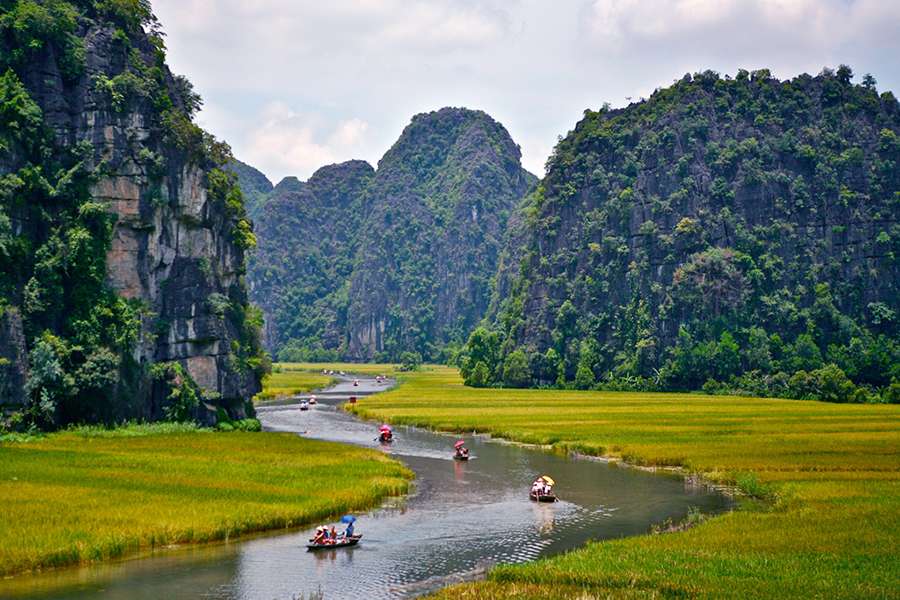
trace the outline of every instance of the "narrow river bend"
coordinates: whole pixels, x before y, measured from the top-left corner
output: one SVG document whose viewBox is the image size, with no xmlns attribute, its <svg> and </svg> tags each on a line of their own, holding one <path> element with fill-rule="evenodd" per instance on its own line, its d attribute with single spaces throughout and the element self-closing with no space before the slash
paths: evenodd
<svg viewBox="0 0 900 600">
<path fill-rule="evenodd" d="M 692 506 L 711 513 L 728 509 L 729 499 L 673 476 L 656 475 L 594 461 L 574 459 L 472 436 L 463 436 L 474 458 L 465 464 L 451 459 L 454 436 L 398 427 L 395 444 L 382 448 L 416 472 L 415 486 L 408 498 L 391 500 L 377 510 L 361 516 L 356 529 L 365 536 L 357 548 L 310 552 L 304 547 L 311 530 L 260 536 L 239 542 L 164 551 L 150 557 L 56 571 L 16 581 L 16 598 L 186 598 L 237 600 L 298 600 L 308 598 L 404 598 L 417 596 L 447 584 L 479 576 L 493 564 L 524 562 L 574 549 L 593 539 L 606 539 L 646 533 L 652 524 L 684 517 Z M 364 395 L 386 389 L 373 380 L 363 379 L 357 388 L 345 381 L 319 396 L 319 404 L 308 411 L 299 411 L 296 404 L 260 407 L 258 416 L 267 430 L 297 432 L 309 437 L 380 448 L 375 426 L 336 409 L 351 394 Z M 531 503 L 526 496 L 531 482 L 539 474 L 551 474 L 562 502 L 548 505 Z"/>
</svg>

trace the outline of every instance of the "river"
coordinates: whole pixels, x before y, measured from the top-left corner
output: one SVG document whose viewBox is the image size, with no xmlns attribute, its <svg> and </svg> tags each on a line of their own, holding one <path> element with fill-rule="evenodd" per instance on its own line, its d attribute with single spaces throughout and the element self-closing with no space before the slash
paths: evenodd
<svg viewBox="0 0 900 600">
<path fill-rule="evenodd" d="M 379 448 L 405 463 L 417 475 L 413 489 L 407 497 L 388 500 L 381 508 L 359 516 L 357 531 L 365 536 L 356 548 L 308 552 L 305 546 L 311 529 L 258 536 L 240 541 L 159 551 L 149 556 L 16 578 L 14 598 L 86 599 L 200 598 L 228 600 L 298 600 L 310 598 L 409 598 L 454 582 L 476 578 L 493 565 L 529 561 L 574 549 L 590 541 L 647 533 L 652 524 L 684 518 L 691 506 L 709 514 L 729 509 L 728 498 L 672 475 L 661 475 L 585 459 L 575 459 L 470 435 L 464 436 L 473 458 L 467 462 L 452 461 L 452 446 L 457 437 L 411 428 L 397 428 L 395 443 L 384 446 L 375 441 L 377 426 L 337 409 L 351 395 L 364 395 L 383 390 L 385 386 L 364 378 L 357 387 L 347 380 L 319 396 L 319 403 L 307 411 L 298 411 L 296 403 L 261 407 L 258 414 L 266 430 L 296 432 L 307 437 Z M 561 502 L 537 505 L 526 497 L 532 480 L 541 473 L 553 476 Z"/>
</svg>

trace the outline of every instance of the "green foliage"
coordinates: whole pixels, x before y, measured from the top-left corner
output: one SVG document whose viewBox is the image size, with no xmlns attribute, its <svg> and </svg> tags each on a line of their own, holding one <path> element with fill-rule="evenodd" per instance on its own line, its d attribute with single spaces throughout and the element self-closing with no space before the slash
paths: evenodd
<svg viewBox="0 0 900 600">
<path fill-rule="evenodd" d="M 400 365 L 398 369 L 400 371 L 406 372 L 418 370 L 422 363 L 422 357 L 418 352 L 407 351 L 400 354 Z"/>
<path fill-rule="evenodd" d="M 525 353 L 521 348 L 510 353 L 506 358 L 503 365 L 503 382 L 505 386 L 512 387 L 527 387 L 531 382 L 531 372 L 529 362 Z"/>
<path fill-rule="evenodd" d="M 518 348 L 528 348 L 532 385 L 633 390 L 695 390 L 853 402 L 889 401 L 891 382 L 900 377 L 900 321 L 900 229 L 883 224 L 896 215 L 900 187 L 900 106 L 892 95 L 878 95 L 871 77 L 854 86 L 849 67 L 781 82 L 765 70 L 722 77 L 710 71 L 689 76 L 626 109 L 590 111 L 555 148 L 542 184 L 521 210 L 523 226 L 512 237 L 508 254 L 521 257 L 520 268 L 500 271 L 496 287 L 505 291 L 476 342 L 494 335 L 499 352 L 481 358 L 489 372 L 488 386 L 504 380 L 497 368 Z"/>
<path fill-rule="evenodd" d="M 491 285 L 508 216 L 534 179 L 520 167 L 520 152 L 504 127 L 482 112 L 455 108 L 415 116 L 400 138 L 379 162 L 377 172 L 359 160 L 321 168 L 306 183 L 287 177 L 265 199 L 255 218 L 261 246 L 251 262 L 250 279 L 256 300 L 263 305 L 270 323 L 268 342 L 279 357 L 324 355 L 396 362 L 404 351 L 418 352 L 427 361 L 447 360 L 446 345 L 460 345 L 487 309 L 491 296 Z M 266 184 L 238 165 L 250 197 Z"/>
<path fill-rule="evenodd" d="M 479 361 L 474 364 L 465 380 L 466 385 L 478 388 L 483 387 L 487 387 L 490 383 L 490 372 L 484 362 Z"/>
<path fill-rule="evenodd" d="M 192 378 L 179 362 L 163 362 L 153 364 L 150 368 L 150 374 L 153 379 L 168 386 L 169 391 L 166 397 L 166 404 L 162 407 L 167 420 L 174 422 L 190 422 L 196 419 L 202 393 Z"/>
<path fill-rule="evenodd" d="M 185 78 L 173 77 L 167 69 L 159 25 L 147 0 L 0 0 L 0 230 L 0 306 L 17 307 L 23 318 L 26 349 L 38 368 L 31 371 L 27 386 L 30 402 L 23 415 L 30 424 L 49 427 L 81 422 L 115 422 L 133 415 L 148 368 L 136 362 L 134 350 L 150 308 L 137 300 L 125 300 L 107 285 L 107 261 L 116 220 L 106 200 L 93 197 L 98 183 L 108 180 L 117 157 L 109 157 L 87 141 L 73 144 L 44 124 L 44 115 L 35 98 L 43 102 L 56 91 L 56 84 L 40 83 L 54 62 L 62 72 L 62 95 L 84 92 L 81 102 L 108 114 L 113 125 L 127 114 L 138 113 L 149 133 L 132 157 L 148 174 L 152 206 L 163 210 L 162 194 L 152 190 L 173 167 L 191 163 L 209 174 L 206 181 L 215 210 L 209 218 L 223 215 L 238 250 L 253 248 L 255 241 L 236 182 L 216 167 L 230 161 L 230 149 L 190 121 L 202 101 Z M 235 334 L 231 365 L 242 377 L 257 377 L 268 369 L 268 358 L 261 350 L 261 314 L 247 306 L 245 283 L 240 278 L 225 291 L 209 296 L 210 313 L 228 322 L 225 330 Z M 192 382 L 179 382 L 165 412 L 172 419 L 187 419 L 200 398 Z M 85 37 L 89 35 L 107 70 L 83 73 Z M 185 375 L 164 364 L 154 376 L 183 381 Z M 166 333 L 169 325 L 160 317 L 155 333 Z M 212 281 L 215 276 L 207 259 L 204 276 Z M 23 81 L 38 88 L 34 99 Z"/>
</svg>

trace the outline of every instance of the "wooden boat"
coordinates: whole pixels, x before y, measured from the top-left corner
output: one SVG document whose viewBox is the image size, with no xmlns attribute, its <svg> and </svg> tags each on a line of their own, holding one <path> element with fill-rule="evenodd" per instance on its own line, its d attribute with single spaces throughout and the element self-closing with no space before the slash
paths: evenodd
<svg viewBox="0 0 900 600">
<path fill-rule="evenodd" d="M 545 495 L 541 494 L 529 493 L 529 497 L 532 501 L 548 503 L 557 502 L 558 500 L 555 494 L 549 494 Z"/>
<path fill-rule="evenodd" d="M 334 544 L 318 544 L 310 542 L 307 545 L 308 550 L 313 551 L 311 550 L 331 549 L 355 546 L 359 542 L 362 537 L 362 534 L 358 534 L 345 538 L 339 538 Z"/>
</svg>

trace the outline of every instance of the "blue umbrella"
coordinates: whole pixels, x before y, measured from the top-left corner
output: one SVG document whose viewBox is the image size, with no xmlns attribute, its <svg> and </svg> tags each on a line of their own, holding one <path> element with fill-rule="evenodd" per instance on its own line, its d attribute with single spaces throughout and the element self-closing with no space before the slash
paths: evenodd
<svg viewBox="0 0 900 600">
<path fill-rule="evenodd" d="M 354 522 L 357 520 L 355 516 L 350 515 L 346 515 L 342 517 L 340 522 L 343 523 L 349 524 Z"/>
</svg>

